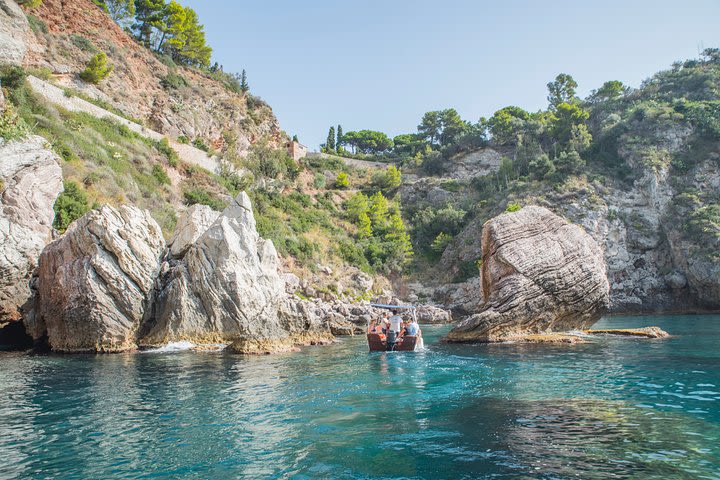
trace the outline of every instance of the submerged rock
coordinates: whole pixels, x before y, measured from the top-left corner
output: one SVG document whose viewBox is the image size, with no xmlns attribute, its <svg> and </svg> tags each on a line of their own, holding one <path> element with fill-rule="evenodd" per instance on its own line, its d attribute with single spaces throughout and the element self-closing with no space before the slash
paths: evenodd
<svg viewBox="0 0 720 480">
<path fill-rule="evenodd" d="M 479 312 L 459 323 L 448 335 L 448 341 L 502 341 L 513 336 L 584 329 L 593 324 L 609 305 L 609 288 L 602 251 L 592 238 L 580 227 L 572 224 L 542 207 L 529 206 L 515 213 L 506 213 L 486 222 L 482 232 L 482 292 L 484 304 Z"/>
<path fill-rule="evenodd" d="M 27 331 L 36 341 L 46 335 L 52 350 L 67 352 L 94 351 L 112 352 L 136 348 L 135 336 L 141 322 L 165 246 L 160 227 L 147 212 L 132 206 L 122 206 L 117 209 L 106 205 L 87 214 L 72 224 L 64 236 L 47 246 L 40 257 L 35 285 L 36 291 L 33 308 L 25 318 Z"/>
<path fill-rule="evenodd" d="M 20 320 L 20 308 L 30 296 L 29 282 L 43 248 L 52 238 L 52 224 L 54 217 L 53 205 L 63 189 L 62 174 L 57 155 L 46 147 L 47 142 L 41 137 L 33 136 L 24 140 L 5 143 L 0 139 L 0 245 L 0 325 L 8 321 Z"/>
<path fill-rule="evenodd" d="M 187 250 L 182 260 L 169 260 L 163 264 L 156 286 L 153 307 L 140 334 L 140 344 L 145 345 L 156 345 L 174 341 L 188 340 L 198 343 L 232 342 L 234 351 L 245 353 L 262 353 L 289 349 L 296 345 L 331 340 L 330 332 L 311 304 L 286 294 L 286 283 L 279 271 L 280 262 L 272 242 L 261 238 L 257 231 L 249 197 L 243 191 L 197 239 Z"/>
<path fill-rule="evenodd" d="M 668 333 L 656 326 L 647 327 L 630 329 L 612 329 L 590 330 L 585 330 L 584 333 L 591 334 L 601 334 L 614 335 L 649 338 L 665 338 L 670 336 Z"/>
</svg>

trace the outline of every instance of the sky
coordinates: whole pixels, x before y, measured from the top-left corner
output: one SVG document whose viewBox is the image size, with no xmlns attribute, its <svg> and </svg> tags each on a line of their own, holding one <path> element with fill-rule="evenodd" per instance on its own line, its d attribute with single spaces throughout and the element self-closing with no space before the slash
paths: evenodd
<svg viewBox="0 0 720 480">
<path fill-rule="evenodd" d="M 608 80 L 620 80 L 634 88 L 658 70 L 668 68 L 674 61 L 697 57 L 702 48 L 720 47 L 720 0 L 604 0 L 600 2 L 579 1 L 481 0 L 371 0 L 367 1 L 293 0 L 180 0 L 198 12 L 216 61 L 228 71 L 246 70 L 252 93 L 270 103 L 284 130 L 314 150 L 325 141 L 329 127 L 340 123 L 345 131 L 367 129 L 384 131 L 389 135 L 414 132 L 424 112 L 454 107 L 464 119 L 474 122 L 509 104 L 533 111 L 546 108 L 546 84 L 561 72 L 571 74 L 579 84 L 578 95 L 585 96 Z"/>
</svg>

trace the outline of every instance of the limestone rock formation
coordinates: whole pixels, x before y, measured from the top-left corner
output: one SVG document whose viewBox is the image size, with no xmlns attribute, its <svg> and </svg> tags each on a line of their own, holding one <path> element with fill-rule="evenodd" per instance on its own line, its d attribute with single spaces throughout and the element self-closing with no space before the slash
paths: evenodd
<svg viewBox="0 0 720 480">
<path fill-rule="evenodd" d="M 204 205 L 199 204 L 195 204 L 188 209 L 179 219 L 174 234 L 170 243 L 170 254 L 175 258 L 181 258 L 196 241 L 215 221 L 218 217 L 219 213 Z"/>
<path fill-rule="evenodd" d="M 484 304 L 480 312 L 459 323 L 448 335 L 449 341 L 500 341 L 509 337 L 525 334 L 552 332 L 589 328 L 609 305 L 609 288 L 602 251 L 592 238 L 579 226 L 571 224 L 544 208 L 531 206 L 517 212 L 500 215 L 485 224 L 482 235 L 483 264 L 482 269 L 482 292 Z"/>
<path fill-rule="evenodd" d="M 30 30 L 28 22 L 25 15 L 22 10 L 14 0 L 0 0 L 0 64 L 4 64 L 21 65 L 27 52 L 27 37 Z"/>
<path fill-rule="evenodd" d="M 313 315 L 309 304 L 286 294 L 286 282 L 279 273 L 279 259 L 272 242 L 261 238 L 257 232 L 249 197 L 243 191 L 233 202 L 195 242 L 181 260 L 170 260 L 164 263 L 157 284 L 153 308 L 141 333 L 141 345 L 152 345 L 181 340 L 190 340 L 198 343 L 217 342 L 233 342 L 233 350 L 243 353 L 262 353 L 291 348 L 295 344 L 329 340 L 331 336 L 327 327 L 317 315 Z M 188 220 L 199 228 L 197 219 Z"/>
<path fill-rule="evenodd" d="M 36 340 L 46 335 L 52 350 L 67 352 L 94 351 L 112 352 L 136 348 L 136 333 L 140 325 L 165 246 L 161 230 L 149 213 L 132 206 L 122 206 L 118 209 L 104 205 L 98 210 L 90 212 L 72 224 L 64 236 L 47 246 L 40 257 L 35 284 L 36 292 L 33 308 L 25 318 L 27 331 Z"/>
<path fill-rule="evenodd" d="M 20 308 L 30 296 L 29 282 L 42 250 L 52 238 L 53 206 L 62 189 L 62 174 L 57 155 L 46 147 L 46 142 L 42 137 L 33 136 L 24 140 L 5 143 L 0 141 L 0 225 L 0 324 L 9 320 L 18 320 L 20 316 Z"/>
</svg>

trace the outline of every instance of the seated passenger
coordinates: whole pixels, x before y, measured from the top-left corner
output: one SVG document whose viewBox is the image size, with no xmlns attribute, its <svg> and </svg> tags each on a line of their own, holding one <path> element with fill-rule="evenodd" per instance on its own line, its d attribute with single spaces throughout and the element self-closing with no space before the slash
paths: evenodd
<svg viewBox="0 0 720 480">
<path fill-rule="evenodd" d="M 417 335 L 419 331 L 419 327 L 418 323 L 414 320 L 410 321 L 409 320 L 405 328 L 405 335 L 413 336 Z"/>
</svg>

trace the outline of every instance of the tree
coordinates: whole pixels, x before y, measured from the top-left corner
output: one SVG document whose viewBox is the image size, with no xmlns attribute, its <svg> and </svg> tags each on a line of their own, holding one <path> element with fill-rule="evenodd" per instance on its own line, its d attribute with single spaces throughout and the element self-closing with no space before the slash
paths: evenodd
<svg viewBox="0 0 720 480">
<path fill-rule="evenodd" d="M 111 74 L 114 69 L 114 65 L 108 65 L 107 54 L 100 52 L 91 58 L 85 70 L 80 75 L 81 78 L 87 82 L 97 84 L 104 80 Z"/>
<path fill-rule="evenodd" d="M 240 76 L 240 88 L 243 93 L 247 93 L 249 90 L 249 84 L 248 84 L 246 71 L 244 68 Z"/>
<path fill-rule="evenodd" d="M 342 126 L 338 123 L 337 130 L 336 148 L 339 152 L 340 151 L 343 144 L 343 133 Z"/>
<path fill-rule="evenodd" d="M 585 162 L 575 150 L 570 150 L 561 152 L 560 155 L 555 158 L 554 163 L 559 173 L 566 174 L 572 174 L 580 172 L 585 165 Z"/>
<path fill-rule="evenodd" d="M 135 0 L 104 0 L 103 4 L 107 12 L 112 19 L 123 28 L 129 27 L 133 21 L 136 13 Z"/>
<path fill-rule="evenodd" d="M 293 135 L 292 140 L 294 142 L 299 143 L 299 140 L 297 135 L 295 135 L 297 134 Z"/>
<path fill-rule="evenodd" d="M 326 150 L 329 152 L 335 151 L 336 147 L 336 143 L 335 129 L 334 127 L 330 127 L 326 143 Z"/>
<path fill-rule="evenodd" d="M 591 95 L 591 99 L 594 101 L 614 100 L 626 94 L 628 87 L 624 86 L 622 82 L 615 80 L 605 82 L 598 90 L 596 90 Z"/>
<path fill-rule="evenodd" d="M 361 214 L 368 212 L 370 207 L 369 200 L 367 196 L 361 192 L 358 192 L 345 202 L 345 209 L 349 218 L 354 221 L 356 221 L 360 218 Z"/>
<path fill-rule="evenodd" d="M 364 153 L 372 154 L 370 153 L 379 154 L 385 152 L 393 147 L 393 141 L 387 135 L 382 132 L 367 130 L 363 130 L 356 132 L 352 131 L 343 134 L 344 143 L 351 146 L 354 150 L 358 150 Z"/>
<path fill-rule="evenodd" d="M 393 137 L 394 148 L 394 152 L 399 155 L 403 155 L 414 156 L 420 153 L 424 153 L 427 145 L 427 142 L 417 134 L 401 134 Z"/>
<path fill-rule="evenodd" d="M 508 106 L 495 112 L 491 118 L 487 122 L 488 128 L 492 136 L 493 142 L 499 145 L 505 145 L 517 143 L 518 132 L 522 129 L 524 122 L 530 118 L 529 113 L 519 107 L 513 106 Z"/>
<path fill-rule="evenodd" d="M 588 137 L 590 134 L 585 125 L 585 121 L 589 118 L 589 113 L 576 103 L 566 103 L 564 102 L 557 105 L 556 109 L 551 119 L 551 133 L 556 142 L 564 148 L 570 143 L 573 138 L 577 139 L 578 135 L 583 138 L 582 142 L 589 144 Z"/>
<path fill-rule="evenodd" d="M 135 0 L 135 23 L 131 26 L 136 32 L 137 37 L 147 48 L 151 47 L 153 29 L 164 28 L 165 8 L 165 0 Z"/>
<path fill-rule="evenodd" d="M 469 126 L 467 122 L 463 121 L 458 112 L 452 108 L 441 111 L 441 121 L 442 131 L 440 132 L 439 141 L 442 146 L 446 146 L 451 144 L 461 135 L 468 130 Z"/>
<path fill-rule="evenodd" d="M 209 67 L 212 53 L 212 49 L 206 43 L 204 28 L 199 22 L 199 18 L 196 12 L 189 7 L 183 7 L 173 0 L 164 10 L 164 17 L 158 28 L 163 34 L 157 46 L 158 50 L 163 49 L 165 40 L 167 36 L 167 46 L 166 50 L 176 62 L 190 66 Z"/>
<path fill-rule="evenodd" d="M 548 178 L 554 174 L 556 170 L 555 166 L 546 153 L 541 155 L 531 160 L 528 165 L 529 171 L 533 178 L 540 180 L 543 179 Z"/>
<path fill-rule="evenodd" d="M 371 220 L 366 211 L 363 211 L 358 217 L 357 221 L 358 231 L 358 236 L 361 238 L 370 238 L 373 234 L 372 225 Z"/>
<path fill-rule="evenodd" d="M 554 81 L 547 84 L 549 94 L 547 98 L 551 108 L 554 109 L 561 103 L 572 103 L 575 101 L 576 97 L 575 97 L 577 85 L 576 81 L 569 74 L 561 73 L 556 77 Z"/>
<path fill-rule="evenodd" d="M 442 129 L 442 111 L 431 111 L 425 113 L 422 118 L 420 125 L 418 125 L 418 132 L 423 139 L 427 139 L 431 145 L 435 145 L 436 140 L 439 140 Z"/>
</svg>

